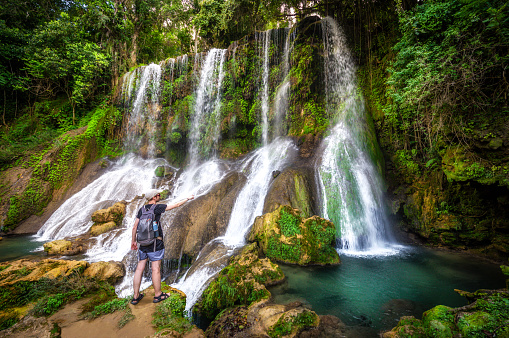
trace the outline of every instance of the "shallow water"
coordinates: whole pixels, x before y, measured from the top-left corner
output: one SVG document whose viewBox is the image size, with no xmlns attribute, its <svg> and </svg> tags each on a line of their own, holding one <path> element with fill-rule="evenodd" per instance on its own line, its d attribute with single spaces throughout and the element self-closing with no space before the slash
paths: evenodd
<svg viewBox="0 0 509 338">
<path fill-rule="evenodd" d="M 340 253 L 342 264 L 336 267 L 301 267 L 280 265 L 288 279 L 284 284 L 270 288 L 274 302 L 284 304 L 295 301 L 301 301 L 308 305 L 319 315 L 329 314 L 339 317 L 346 325 L 370 327 L 374 336 L 379 330 L 386 330 L 395 326 L 401 316 L 410 315 L 420 318 L 423 312 L 439 304 L 455 307 L 466 305 L 466 299 L 457 294 L 454 289 L 473 291 L 482 288 L 505 288 L 505 278 L 498 265 L 492 264 L 461 254 L 437 251 L 421 248 L 409 248 L 398 255 L 379 257 L 361 257 L 347 256 Z"/>
<path fill-rule="evenodd" d="M 0 242 L 0 262 L 16 260 L 28 256 L 34 256 L 39 255 L 41 256 L 45 254 L 42 248 L 41 243 L 33 240 L 33 236 L 21 236 L 17 237 L 4 237 Z"/>
</svg>

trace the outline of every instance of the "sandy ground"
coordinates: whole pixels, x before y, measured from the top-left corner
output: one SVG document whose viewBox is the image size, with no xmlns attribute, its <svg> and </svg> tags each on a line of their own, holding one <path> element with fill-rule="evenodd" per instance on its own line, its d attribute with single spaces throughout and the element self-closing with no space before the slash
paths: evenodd
<svg viewBox="0 0 509 338">
<path fill-rule="evenodd" d="M 61 338 L 68 338 L 113 337 L 146 337 L 154 335 L 156 331 L 152 325 L 152 315 L 155 310 L 156 304 L 152 302 L 154 294 L 153 288 L 144 291 L 145 297 L 136 306 L 129 304 L 135 319 L 129 322 L 122 328 L 118 328 L 118 324 L 123 315 L 123 312 L 117 312 L 97 318 L 93 320 L 80 320 L 79 315 L 81 311 L 81 307 L 86 300 L 76 302 L 67 306 L 49 318 L 50 323 L 57 323 L 61 328 Z"/>
</svg>

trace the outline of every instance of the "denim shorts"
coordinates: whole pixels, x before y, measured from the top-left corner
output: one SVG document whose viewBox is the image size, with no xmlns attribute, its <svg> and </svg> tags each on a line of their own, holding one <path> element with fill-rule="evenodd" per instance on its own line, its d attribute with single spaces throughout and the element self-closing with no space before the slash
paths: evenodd
<svg viewBox="0 0 509 338">
<path fill-rule="evenodd" d="M 158 251 L 152 252 L 143 252 L 140 250 L 138 250 L 138 257 L 140 261 L 142 260 L 146 260 L 147 258 L 151 261 L 158 261 L 163 259 L 165 251 L 165 249 L 163 249 Z"/>
</svg>

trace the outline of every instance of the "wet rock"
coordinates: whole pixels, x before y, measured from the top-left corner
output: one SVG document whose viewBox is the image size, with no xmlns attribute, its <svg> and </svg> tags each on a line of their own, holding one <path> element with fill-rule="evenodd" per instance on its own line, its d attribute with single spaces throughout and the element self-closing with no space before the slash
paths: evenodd
<svg viewBox="0 0 509 338">
<path fill-rule="evenodd" d="M 168 166 L 159 166 L 155 169 L 155 173 L 154 171 L 155 176 L 160 178 L 163 177 L 173 176 L 175 173 L 176 172 L 172 167 Z"/>
<path fill-rule="evenodd" d="M 90 236 L 97 236 L 104 233 L 114 229 L 122 225 L 122 222 L 126 212 L 126 202 L 117 202 L 112 206 L 108 208 L 98 210 L 93 213 L 91 217 L 94 224 L 91 228 L 89 232 Z"/>
<path fill-rule="evenodd" d="M 240 254 L 231 258 L 228 266 L 221 270 L 217 277 L 207 288 L 203 293 L 202 297 L 195 306 L 195 311 L 204 315 L 209 318 L 213 318 L 222 310 L 235 305 L 248 305 L 261 299 L 269 299 L 270 293 L 265 286 L 281 283 L 284 279 L 284 275 L 279 266 L 273 263 L 267 258 L 259 259 L 258 244 L 254 243 L 243 248 Z"/>
<path fill-rule="evenodd" d="M 176 210 L 176 214 L 171 221 L 171 227 L 167 228 L 164 235 L 165 245 L 165 259 L 179 259 L 183 253 L 190 257 L 196 257 L 205 244 L 224 233 L 228 225 L 232 208 L 235 202 L 236 198 L 246 179 L 244 175 L 235 172 L 228 175 L 219 183 L 214 186 L 209 193 L 188 202 Z"/>
<path fill-rule="evenodd" d="M 265 214 L 256 218 L 250 233 L 248 240 L 252 242 L 258 242 L 263 253 L 271 259 L 287 263 L 303 265 L 335 265 L 340 264 L 340 259 L 338 254 L 334 248 L 335 240 L 335 227 L 333 223 L 318 216 L 314 216 L 307 218 L 302 218 L 299 210 L 286 206 L 282 206 L 273 212 Z"/>
<path fill-rule="evenodd" d="M 509 292 L 505 289 L 501 290 L 479 290 L 472 293 L 455 290 L 468 298 L 471 303 L 462 307 L 455 308 L 439 305 L 425 312 L 422 316 L 422 320 L 419 320 L 412 316 L 406 316 L 401 318 L 397 326 L 390 331 L 383 333 L 382 337 L 386 338 L 399 337 L 471 337 L 482 336 L 493 337 L 504 336 L 509 329 L 508 321 L 509 315 L 507 308 L 509 301 Z"/>
<path fill-rule="evenodd" d="M 88 242 L 87 238 L 76 237 L 78 238 L 73 238 L 58 240 L 46 243 L 43 245 L 45 252 L 49 255 L 70 256 L 82 253 L 88 248 Z"/>
<path fill-rule="evenodd" d="M 263 213 L 267 213 L 272 212 L 282 205 L 288 205 L 293 208 L 301 210 L 306 217 L 313 215 L 315 209 L 313 202 L 311 185 L 313 184 L 313 173 L 309 170 L 305 168 L 289 168 L 278 174 L 270 186 L 266 196 Z"/>
<path fill-rule="evenodd" d="M 98 279 L 107 281 L 113 284 L 120 280 L 125 274 L 125 270 L 123 264 L 119 262 L 109 261 L 111 262 L 97 262 L 93 263 L 85 270 L 83 274 L 85 277 Z"/>
<path fill-rule="evenodd" d="M 71 248 L 72 244 L 71 241 L 65 240 L 57 240 L 50 242 L 43 244 L 44 250 L 48 255 L 63 255 L 65 251 L 66 251 Z"/>
<path fill-rule="evenodd" d="M 117 202 L 112 206 L 106 209 L 97 210 L 93 213 L 91 217 L 93 222 L 97 223 L 101 223 L 116 222 L 117 226 L 121 224 L 126 211 L 126 204 L 123 202 Z"/>
<path fill-rule="evenodd" d="M 104 233 L 109 231 L 117 227 L 117 224 L 113 221 L 105 223 L 98 223 L 93 225 L 90 230 L 90 235 L 93 236 L 97 236 Z"/>
</svg>

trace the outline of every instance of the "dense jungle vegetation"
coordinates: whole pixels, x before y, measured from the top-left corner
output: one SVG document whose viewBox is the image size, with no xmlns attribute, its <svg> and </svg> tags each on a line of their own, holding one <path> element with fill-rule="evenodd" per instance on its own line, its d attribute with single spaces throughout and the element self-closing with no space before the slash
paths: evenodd
<svg viewBox="0 0 509 338">
<path fill-rule="evenodd" d="M 435 243 L 461 247 L 486 241 L 489 232 L 500 232 L 496 248 L 509 248 L 507 214 L 499 211 L 509 204 L 507 190 L 509 186 L 508 115 L 509 7 L 505 0 L 393 0 L 325 0 L 321 1 L 281 0 L 266 2 L 258 0 L 110 0 L 25 0 L 18 2 L 0 0 L 0 93 L 1 111 L 0 168 L 5 169 L 12 166 L 30 151 L 44 149 L 63 133 L 89 125 L 88 133 L 98 139 L 99 155 L 118 154 L 115 142 L 119 136 L 122 117 L 111 107 L 113 94 L 123 74 L 139 65 L 207 50 L 212 47 L 224 48 L 254 31 L 289 26 L 308 15 L 333 16 L 343 28 L 358 66 L 358 78 L 387 160 L 387 177 L 395 196 L 404 193 L 408 198 L 397 202 L 393 209 L 406 219 L 413 231 Z M 440 232 L 435 229 L 436 223 L 441 223 Z"/>
</svg>

